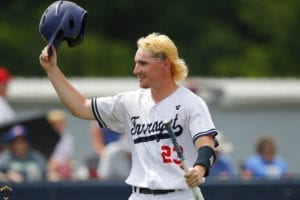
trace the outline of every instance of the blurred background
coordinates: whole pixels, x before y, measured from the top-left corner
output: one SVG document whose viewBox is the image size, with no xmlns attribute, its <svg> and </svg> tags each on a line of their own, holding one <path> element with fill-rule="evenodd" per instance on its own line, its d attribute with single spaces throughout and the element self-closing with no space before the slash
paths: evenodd
<svg viewBox="0 0 300 200">
<path fill-rule="evenodd" d="M 65 73 L 71 76 L 130 76 L 132 71 L 133 57 L 136 47 L 135 43 L 138 38 L 152 32 L 160 32 L 169 35 L 178 46 L 180 54 L 186 61 L 190 68 L 190 75 L 194 76 L 235 77 L 296 77 L 300 75 L 299 58 L 299 7 L 299 1 L 295 0 L 282 1 L 278 0 L 230 0 L 226 1 L 218 0 L 211 1 L 207 0 L 189 0 L 185 1 L 175 0 L 171 3 L 166 1 L 151 0 L 143 0 L 139 1 L 131 0 L 126 1 L 118 0 L 82 1 L 75 1 L 89 12 L 84 43 L 71 51 L 65 43 L 59 51 L 60 57 L 60 64 Z M 45 44 L 38 31 L 39 20 L 45 9 L 54 1 L 14 0 L 3 0 L 1 4 L 0 23 L 1 64 L 8 66 L 13 74 L 23 76 L 45 76 L 36 59 Z"/>
<path fill-rule="evenodd" d="M 299 132 L 300 106 L 300 28 L 299 24 L 300 14 L 300 1 L 294 0 L 198 0 L 174 1 L 142 0 L 111 0 L 85 1 L 73 0 L 88 11 L 84 42 L 77 47 L 70 49 L 64 42 L 58 51 L 60 68 L 77 88 L 88 97 L 107 95 L 113 95 L 119 92 L 139 88 L 132 74 L 137 39 L 150 33 L 157 32 L 167 34 L 176 43 L 180 55 L 189 66 L 189 78 L 180 84 L 196 90 L 197 94 L 207 101 L 215 124 L 225 138 L 230 147 L 228 153 L 234 168 L 234 178 L 241 178 L 244 162 L 249 155 L 255 154 L 256 142 L 262 136 L 268 135 L 276 139 L 278 155 L 286 161 L 293 178 L 298 179 L 300 172 L 300 160 L 297 155 L 300 138 Z M 38 29 L 39 20 L 45 9 L 55 1 L 19 0 L 2 0 L 0 6 L 0 66 L 6 67 L 12 76 L 7 93 L 7 100 L 15 112 L 17 121 L 34 118 L 37 113 L 44 115 L 54 109 L 66 110 L 60 102 L 39 64 L 38 56 L 46 43 L 42 38 Z M 76 168 L 76 178 L 82 180 L 88 179 L 82 167 L 94 150 L 91 143 L 90 135 L 91 131 L 90 122 L 75 118 L 66 112 L 68 130 L 74 137 L 74 154 L 73 161 Z"/>
</svg>

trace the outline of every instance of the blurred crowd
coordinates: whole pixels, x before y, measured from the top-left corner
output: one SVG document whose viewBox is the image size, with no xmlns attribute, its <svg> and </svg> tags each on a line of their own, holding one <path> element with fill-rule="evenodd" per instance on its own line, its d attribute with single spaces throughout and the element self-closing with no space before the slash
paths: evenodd
<svg viewBox="0 0 300 200">
<path fill-rule="evenodd" d="M 77 166 L 74 157 L 76 147 L 74 143 L 74 135 L 67 130 L 67 119 L 66 114 L 63 110 L 55 109 L 49 111 L 46 116 L 47 121 L 59 138 L 54 147 L 50 156 L 46 157 L 42 152 L 32 146 L 30 138 L 32 134 L 28 128 L 22 124 L 16 124 L 11 127 L 1 135 L 0 166 L 0 182 L 16 182 L 49 181 L 53 182 L 60 181 L 83 180 L 125 180 L 131 168 L 131 157 L 127 135 L 118 133 L 106 128 L 101 128 L 96 121 L 90 122 L 90 143 L 93 152 L 88 156 L 81 165 Z M 236 168 L 232 161 L 231 155 L 232 151 L 236 151 L 233 145 L 225 139 L 225 133 L 219 132 L 217 138 L 220 144 L 216 150 L 217 159 L 215 163 L 212 167 L 208 179 L 211 178 L 222 180 L 228 180 L 234 178 L 240 178 L 245 180 L 258 179 L 269 179 L 292 178 L 293 176 L 288 164 L 279 154 L 276 139 L 268 135 L 263 135 L 257 139 L 256 145 L 253 148 L 253 153 L 240 162 L 240 168 Z M 14 119 L 16 115 L 14 111 L 6 100 L 7 88 L 11 78 L 10 74 L 6 68 L 0 66 L 0 126 L 5 123 Z M 188 80 L 186 86 L 195 93 L 199 93 L 199 89 L 193 80 Z M 218 97 L 222 93 L 216 92 Z"/>
</svg>

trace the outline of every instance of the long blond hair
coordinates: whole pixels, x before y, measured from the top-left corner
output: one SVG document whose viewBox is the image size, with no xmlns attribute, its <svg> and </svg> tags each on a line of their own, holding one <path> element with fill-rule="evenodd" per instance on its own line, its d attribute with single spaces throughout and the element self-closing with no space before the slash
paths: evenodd
<svg viewBox="0 0 300 200">
<path fill-rule="evenodd" d="M 184 80 L 187 76 L 188 72 L 188 68 L 186 64 L 183 59 L 179 58 L 178 51 L 176 46 L 172 40 L 166 35 L 161 34 L 157 33 L 152 33 L 145 37 L 141 37 L 137 42 L 137 47 L 140 48 L 151 51 L 153 53 L 153 57 L 162 59 L 169 58 L 172 66 L 171 69 L 171 73 L 175 81 L 180 81 Z"/>
</svg>

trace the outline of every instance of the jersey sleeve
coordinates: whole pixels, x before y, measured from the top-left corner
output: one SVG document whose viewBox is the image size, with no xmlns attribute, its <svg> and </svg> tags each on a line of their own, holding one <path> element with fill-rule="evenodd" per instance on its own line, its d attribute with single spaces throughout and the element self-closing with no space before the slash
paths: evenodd
<svg viewBox="0 0 300 200">
<path fill-rule="evenodd" d="M 111 97 L 103 97 L 93 98 L 92 101 L 92 109 L 96 119 L 101 127 L 106 127 L 118 132 L 122 133 L 124 132 L 124 128 L 121 123 L 120 119 L 122 119 L 123 107 L 121 102 L 122 100 L 122 94 L 118 94 L 118 95 Z"/>
<path fill-rule="evenodd" d="M 194 142 L 200 137 L 206 135 L 212 135 L 215 141 L 215 146 L 218 146 L 218 142 L 215 137 L 217 134 L 217 129 L 216 129 L 212 119 L 206 103 L 200 98 L 199 97 L 198 101 L 194 101 L 194 103 L 189 104 L 193 106 L 188 107 L 190 108 L 189 113 L 190 111 L 189 125 L 190 131 L 192 135 L 193 141 Z"/>
</svg>

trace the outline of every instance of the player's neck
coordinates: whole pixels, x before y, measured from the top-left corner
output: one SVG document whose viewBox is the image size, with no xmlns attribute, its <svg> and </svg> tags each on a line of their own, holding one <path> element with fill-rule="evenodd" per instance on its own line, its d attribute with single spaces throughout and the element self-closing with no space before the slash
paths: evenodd
<svg viewBox="0 0 300 200">
<path fill-rule="evenodd" d="M 158 88 L 151 88 L 151 92 L 152 98 L 155 103 L 158 103 L 175 92 L 179 86 L 174 82 L 174 83 L 164 85 L 160 85 L 162 86 Z"/>
</svg>

